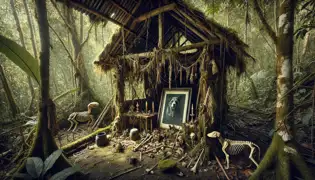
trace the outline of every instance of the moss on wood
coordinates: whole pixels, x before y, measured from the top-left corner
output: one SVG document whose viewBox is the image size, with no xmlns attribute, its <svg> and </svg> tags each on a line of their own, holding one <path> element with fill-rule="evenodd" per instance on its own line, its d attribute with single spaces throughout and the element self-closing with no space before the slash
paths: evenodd
<svg viewBox="0 0 315 180">
<path fill-rule="evenodd" d="M 111 125 L 108 126 L 104 128 L 101 128 L 88 135 L 81 138 L 73 142 L 62 147 L 60 148 L 62 149 L 67 152 L 67 151 L 71 151 L 72 149 L 77 147 L 85 143 L 94 139 L 97 134 L 102 132 L 110 130 L 111 126 Z"/>
</svg>

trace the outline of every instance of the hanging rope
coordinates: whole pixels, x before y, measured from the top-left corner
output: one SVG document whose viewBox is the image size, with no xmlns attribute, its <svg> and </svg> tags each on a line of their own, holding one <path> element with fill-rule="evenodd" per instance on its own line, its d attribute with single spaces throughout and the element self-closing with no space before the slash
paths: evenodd
<svg viewBox="0 0 315 180">
<path fill-rule="evenodd" d="M 145 51 L 148 51 L 148 46 L 149 34 L 149 30 L 151 19 L 150 17 L 147 21 L 146 19 L 146 40 Z"/>
<path fill-rule="evenodd" d="M 122 53 L 124 57 L 126 50 L 125 41 L 124 28 L 121 28 L 122 32 L 123 43 L 122 41 L 123 45 L 122 49 L 123 53 Z"/>
<path fill-rule="evenodd" d="M 219 124 L 220 128 L 220 131 L 222 131 L 223 112 L 222 113 L 223 105 L 223 100 L 225 99 L 223 99 L 225 91 L 224 92 L 224 87 L 225 65 L 225 55 L 226 43 L 223 48 L 223 42 L 221 40 L 220 49 L 220 57 L 222 57 L 223 61 L 222 59 L 221 78 L 221 88 L 220 93 L 221 91 L 220 102 L 220 120 Z M 222 51 L 221 51 L 223 49 L 223 54 L 222 56 Z"/>
</svg>

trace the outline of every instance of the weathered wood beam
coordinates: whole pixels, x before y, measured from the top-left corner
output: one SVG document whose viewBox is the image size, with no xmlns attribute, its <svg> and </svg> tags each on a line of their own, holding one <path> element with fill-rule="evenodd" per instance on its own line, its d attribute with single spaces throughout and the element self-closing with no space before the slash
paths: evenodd
<svg viewBox="0 0 315 180">
<path fill-rule="evenodd" d="M 174 14 L 172 13 L 169 14 L 175 19 L 181 23 L 189 29 L 203 40 L 206 41 L 209 39 L 201 33 L 194 27 L 189 24 L 178 17 Z"/>
<path fill-rule="evenodd" d="M 200 48 L 206 45 L 219 44 L 220 44 L 221 41 L 219 40 L 211 40 L 213 41 L 208 41 L 196 43 L 190 45 L 179 47 L 167 49 L 162 49 L 162 50 L 164 53 L 177 52 L 185 51 L 193 49 Z M 154 56 L 155 54 L 154 50 L 149 52 L 146 52 L 134 54 L 130 54 L 117 57 L 120 59 L 127 59 L 139 57 L 140 58 L 150 58 Z"/>
<path fill-rule="evenodd" d="M 122 11 L 130 16 L 130 17 L 134 19 L 135 18 L 127 9 L 123 7 L 119 4 L 113 0 L 110 0 L 111 3 Z"/>
<path fill-rule="evenodd" d="M 163 48 L 163 41 L 164 39 L 163 34 L 164 36 L 163 31 L 164 30 L 163 27 L 164 27 L 163 22 L 163 15 L 161 12 L 158 16 L 158 48 L 161 49 Z"/>
<path fill-rule="evenodd" d="M 134 20 L 137 22 L 141 22 L 145 20 L 160 14 L 164 12 L 170 11 L 175 9 L 176 7 L 176 3 L 173 3 L 166 5 L 153 10 L 144 14 L 139 16 L 139 17 Z"/>
<path fill-rule="evenodd" d="M 187 13 L 182 10 L 178 8 L 177 7 L 175 11 L 178 15 L 183 16 L 193 24 L 197 27 L 200 28 L 209 34 L 209 35 L 214 36 L 213 32 L 212 34 L 211 32 L 203 23 L 198 20 L 194 18 L 193 18 L 187 14 Z"/>
<path fill-rule="evenodd" d="M 75 7 L 83 9 L 88 12 L 100 18 L 111 22 L 119 26 L 125 30 L 129 33 L 134 34 L 132 35 L 136 35 L 136 33 L 121 23 L 114 19 L 106 15 L 100 13 L 96 11 L 91 9 L 85 5 L 72 1 L 69 1 L 70 5 Z"/>
</svg>

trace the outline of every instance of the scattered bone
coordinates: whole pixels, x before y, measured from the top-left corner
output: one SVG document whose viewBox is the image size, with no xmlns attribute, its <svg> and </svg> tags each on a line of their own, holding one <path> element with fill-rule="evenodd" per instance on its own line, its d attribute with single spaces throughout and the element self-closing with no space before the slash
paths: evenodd
<svg viewBox="0 0 315 180">
<path fill-rule="evenodd" d="M 163 145 L 160 146 L 158 146 L 158 147 L 147 150 L 144 152 L 142 153 L 144 154 L 151 153 L 149 152 L 154 152 L 154 150 L 156 154 L 157 150 L 165 146 Z"/>
<path fill-rule="evenodd" d="M 191 133 L 190 135 L 190 139 L 193 147 L 195 146 L 196 134 L 195 133 Z"/>
<path fill-rule="evenodd" d="M 182 177 L 184 176 L 183 172 L 179 172 L 178 174 L 177 172 L 177 176 Z"/>
<path fill-rule="evenodd" d="M 149 142 L 149 139 L 150 141 L 153 136 L 151 135 L 149 136 L 143 140 L 140 144 L 133 149 L 134 153 L 136 151 L 142 146 L 148 142 Z"/>
<path fill-rule="evenodd" d="M 193 168 L 191 168 L 191 170 L 195 175 L 197 172 L 197 170 L 200 159 L 204 152 L 204 149 L 202 149 L 201 154 L 200 152 L 199 158 L 198 158 L 196 163 L 195 164 Z"/>
<path fill-rule="evenodd" d="M 156 156 L 152 153 L 150 153 L 149 156 L 150 158 L 154 158 Z"/>
</svg>

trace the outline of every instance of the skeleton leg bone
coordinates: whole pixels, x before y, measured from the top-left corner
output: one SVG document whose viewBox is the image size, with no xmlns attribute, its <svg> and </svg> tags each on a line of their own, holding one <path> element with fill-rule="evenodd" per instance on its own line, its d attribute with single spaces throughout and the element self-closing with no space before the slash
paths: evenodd
<svg viewBox="0 0 315 180">
<path fill-rule="evenodd" d="M 258 167 L 258 163 L 254 160 L 253 155 L 255 149 L 256 148 L 250 145 L 251 151 L 249 157 L 249 158 L 256 166 L 257 167 Z"/>
<path fill-rule="evenodd" d="M 227 164 L 225 168 L 225 169 L 229 169 L 229 155 L 226 151 L 227 146 L 228 148 L 228 143 L 225 142 L 222 147 L 222 151 L 224 152 L 226 159 L 226 164 Z"/>
<path fill-rule="evenodd" d="M 72 119 L 68 119 L 69 122 L 71 123 L 70 126 L 67 131 L 70 131 L 74 123 L 73 124 Z"/>
<path fill-rule="evenodd" d="M 78 125 L 78 122 L 74 120 L 74 125 L 75 123 L 74 129 L 72 131 L 74 132 L 76 129 Z"/>
</svg>

